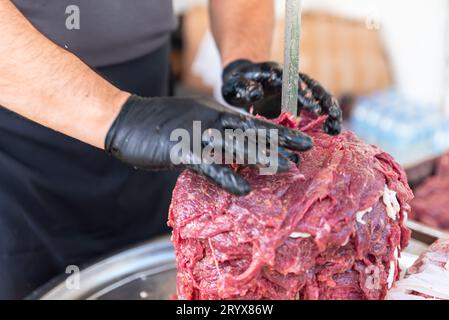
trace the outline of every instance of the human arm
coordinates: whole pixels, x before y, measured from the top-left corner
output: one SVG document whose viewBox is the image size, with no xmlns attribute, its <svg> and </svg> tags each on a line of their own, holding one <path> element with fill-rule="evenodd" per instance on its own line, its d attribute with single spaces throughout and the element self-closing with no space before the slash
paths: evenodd
<svg viewBox="0 0 449 320">
<path fill-rule="evenodd" d="M 274 25 L 274 0 L 210 0 L 210 5 L 211 27 L 220 52 L 223 66 L 227 65 L 233 61 L 240 59 L 246 59 L 257 62 L 267 61 L 270 57 Z"/>
<path fill-rule="evenodd" d="M 177 168 L 188 168 L 208 178 L 228 191 L 241 195 L 250 192 L 250 186 L 235 172 L 227 166 L 218 164 L 191 163 L 192 160 L 200 160 L 201 155 L 189 150 L 186 158 L 171 157 L 171 149 L 175 143 L 171 139 L 171 134 L 174 130 L 183 129 L 191 133 L 193 121 L 202 121 L 204 129 L 213 128 L 224 134 L 226 129 L 238 128 L 247 129 L 272 129 L 272 125 L 246 115 L 241 115 L 215 102 L 196 98 L 141 98 L 119 90 L 101 77 L 74 55 L 54 44 L 35 29 L 9 0 L 0 0 L 0 56 L 0 104 L 10 110 L 42 125 L 105 150 L 118 159 L 136 168 L 146 170 L 165 170 Z M 311 147 L 311 139 L 297 132 L 278 127 L 280 146 L 284 154 L 279 156 L 279 170 L 286 170 L 289 166 L 287 158 L 289 153 L 284 148 L 303 152 Z M 245 146 L 229 146 L 224 146 L 228 153 L 249 152 Z"/>
<path fill-rule="evenodd" d="M 0 105 L 38 123 L 102 149 L 107 132 L 119 112 L 121 107 L 130 95 L 118 89 L 102 78 L 73 54 L 61 48 L 49 40 L 31 25 L 28 21 L 9 0 L 0 0 L 0 28 L 1 32 L 0 43 Z"/>
</svg>

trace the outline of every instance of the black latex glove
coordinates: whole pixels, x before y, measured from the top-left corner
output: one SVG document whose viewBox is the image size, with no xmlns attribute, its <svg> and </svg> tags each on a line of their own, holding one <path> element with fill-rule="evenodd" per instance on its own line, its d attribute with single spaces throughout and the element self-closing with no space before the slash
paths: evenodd
<svg viewBox="0 0 449 320">
<path fill-rule="evenodd" d="M 192 164 L 194 159 L 201 159 L 201 154 L 195 154 L 192 147 L 187 159 L 181 159 L 183 164 L 179 165 L 174 165 L 170 158 L 170 151 L 178 142 L 170 141 L 170 136 L 174 129 L 186 129 L 193 138 L 193 121 L 201 121 L 201 130 L 218 129 L 225 137 L 225 129 L 278 129 L 279 139 L 279 146 L 278 171 L 287 171 L 290 167 L 290 161 L 299 162 L 299 157 L 288 149 L 296 151 L 305 151 L 313 147 L 311 138 L 299 132 L 258 119 L 250 115 L 243 114 L 207 98 L 143 98 L 136 96 L 131 96 L 125 104 L 108 132 L 105 143 L 105 150 L 120 160 L 140 169 L 151 170 L 173 169 L 178 167 L 190 169 L 208 178 L 226 190 L 237 195 L 244 195 L 250 192 L 250 185 L 228 166 L 215 164 Z M 218 141 L 201 141 L 201 143 L 224 149 L 227 153 L 248 152 L 248 144 L 241 145 L 234 143 L 230 146 Z"/>
<path fill-rule="evenodd" d="M 273 62 L 259 63 L 253 63 L 248 60 L 238 60 L 228 65 L 224 70 L 223 75 L 223 82 L 222 93 L 225 101 L 234 106 L 248 110 L 253 107 L 253 114 L 259 114 L 268 118 L 275 118 L 280 114 L 281 108 L 282 86 L 282 67 L 278 64 Z M 300 79 L 298 85 L 299 96 L 298 97 L 298 115 L 303 109 L 317 115 L 325 114 L 329 116 L 324 126 L 325 132 L 332 135 L 341 133 L 342 113 L 337 100 L 330 95 L 319 83 L 305 74 L 300 73 Z"/>
</svg>

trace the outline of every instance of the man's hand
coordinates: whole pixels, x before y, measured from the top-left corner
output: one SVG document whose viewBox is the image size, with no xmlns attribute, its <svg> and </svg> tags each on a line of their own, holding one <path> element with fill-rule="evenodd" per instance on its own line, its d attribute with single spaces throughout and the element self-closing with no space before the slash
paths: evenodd
<svg viewBox="0 0 449 320">
<path fill-rule="evenodd" d="M 276 63 L 254 63 L 250 61 L 267 61 L 270 56 L 274 23 L 274 0 L 210 0 L 211 27 L 221 55 L 222 63 L 225 67 L 223 77 L 224 82 L 223 93 L 225 100 L 230 104 L 248 110 L 253 107 L 255 113 L 271 118 L 280 114 L 282 89 L 282 68 Z M 300 74 L 298 107 L 299 111 L 306 110 L 318 115 L 325 114 L 329 115 L 324 128 L 328 134 L 338 134 L 341 130 L 342 115 L 341 110 L 336 100 L 317 82 L 304 74 Z"/>
<path fill-rule="evenodd" d="M 177 141 L 171 141 L 170 136 L 177 129 L 184 129 L 188 132 L 191 139 L 195 139 L 193 132 L 193 121 L 201 121 L 201 130 L 215 129 L 219 131 L 223 138 L 230 133 L 226 129 L 240 129 L 244 131 L 248 129 L 264 130 L 277 129 L 279 149 L 278 156 L 278 172 L 287 171 L 290 166 L 290 161 L 299 162 L 299 157 L 292 151 L 306 151 L 312 147 L 312 139 L 298 131 L 279 126 L 236 111 L 205 98 L 143 98 L 135 96 L 131 96 L 124 105 L 109 131 L 105 143 L 105 149 L 118 159 L 140 169 L 149 170 L 172 169 L 177 167 L 188 168 L 208 178 L 229 192 L 239 195 L 244 195 L 250 192 L 250 188 L 247 182 L 228 166 L 219 164 L 207 164 L 202 161 L 202 155 L 190 145 L 190 149 L 187 155 L 182 159 L 172 157 L 179 157 L 178 153 L 172 154 L 171 152 Z M 257 160 L 256 166 L 263 166 L 255 154 L 248 154 L 253 151 L 248 148 L 249 144 L 227 143 L 225 139 L 219 141 L 206 139 L 196 142 L 209 146 L 215 150 L 220 149 L 233 156 L 244 154 L 246 159 L 252 158 Z M 271 136 L 267 135 L 267 141 L 269 145 Z"/>
<path fill-rule="evenodd" d="M 238 60 L 231 63 L 224 69 L 223 76 L 223 84 L 222 91 L 224 99 L 230 104 L 248 110 L 253 107 L 253 113 L 262 115 L 269 118 L 276 117 L 280 112 L 281 107 L 282 85 L 282 76 L 283 72 L 281 66 L 275 62 L 257 63 L 253 63 L 248 60 Z M 319 83 L 308 76 L 304 74 L 300 74 L 300 79 L 298 85 L 298 114 L 303 110 L 310 112 L 316 115 L 327 114 L 328 118 L 324 126 L 324 130 L 329 134 L 334 135 L 339 134 L 341 130 L 342 117 L 342 113 L 337 100 L 330 95 Z"/>
</svg>

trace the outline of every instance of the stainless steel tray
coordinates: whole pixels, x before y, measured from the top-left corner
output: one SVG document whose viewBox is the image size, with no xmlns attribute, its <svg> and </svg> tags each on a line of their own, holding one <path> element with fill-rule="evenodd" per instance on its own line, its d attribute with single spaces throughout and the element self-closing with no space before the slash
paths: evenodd
<svg viewBox="0 0 449 320">
<path fill-rule="evenodd" d="M 169 299 L 176 291 L 176 276 L 175 257 L 172 245 L 167 236 L 160 239 L 143 244 L 113 256 L 82 270 L 80 274 L 80 290 L 68 289 L 65 282 L 66 276 L 54 280 L 31 295 L 28 299 L 56 300 L 60 299 L 67 300 L 89 300 L 94 299 L 107 300 L 111 299 L 124 300 L 156 299 L 161 300 Z M 413 239 L 400 261 L 402 269 L 408 268 L 422 251 L 426 249 L 427 243 Z"/>
<path fill-rule="evenodd" d="M 106 300 L 125 300 L 148 299 L 160 300 L 169 299 L 176 291 L 176 276 L 175 257 L 173 247 L 168 237 L 164 237 L 135 247 L 112 256 L 82 270 L 79 275 L 80 283 L 80 289 L 68 289 L 66 285 L 67 274 L 52 281 L 29 296 L 28 299 L 52 300 L 91 300 L 95 299 Z"/>
</svg>

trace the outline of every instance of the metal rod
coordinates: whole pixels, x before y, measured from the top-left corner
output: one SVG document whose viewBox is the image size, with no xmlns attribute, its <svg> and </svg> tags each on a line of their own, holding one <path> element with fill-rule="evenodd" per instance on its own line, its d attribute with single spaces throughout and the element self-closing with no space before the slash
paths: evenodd
<svg viewBox="0 0 449 320">
<path fill-rule="evenodd" d="M 286 0 L 286 18 L 284 48 L 284 66 L 282 92 L 282 111 L 292 113 L 293 115 L 297 115 L 297 108 L 299 72 L 299 60 L 300 38 L 301 14 L 301 0 Z"/>
</svg>

